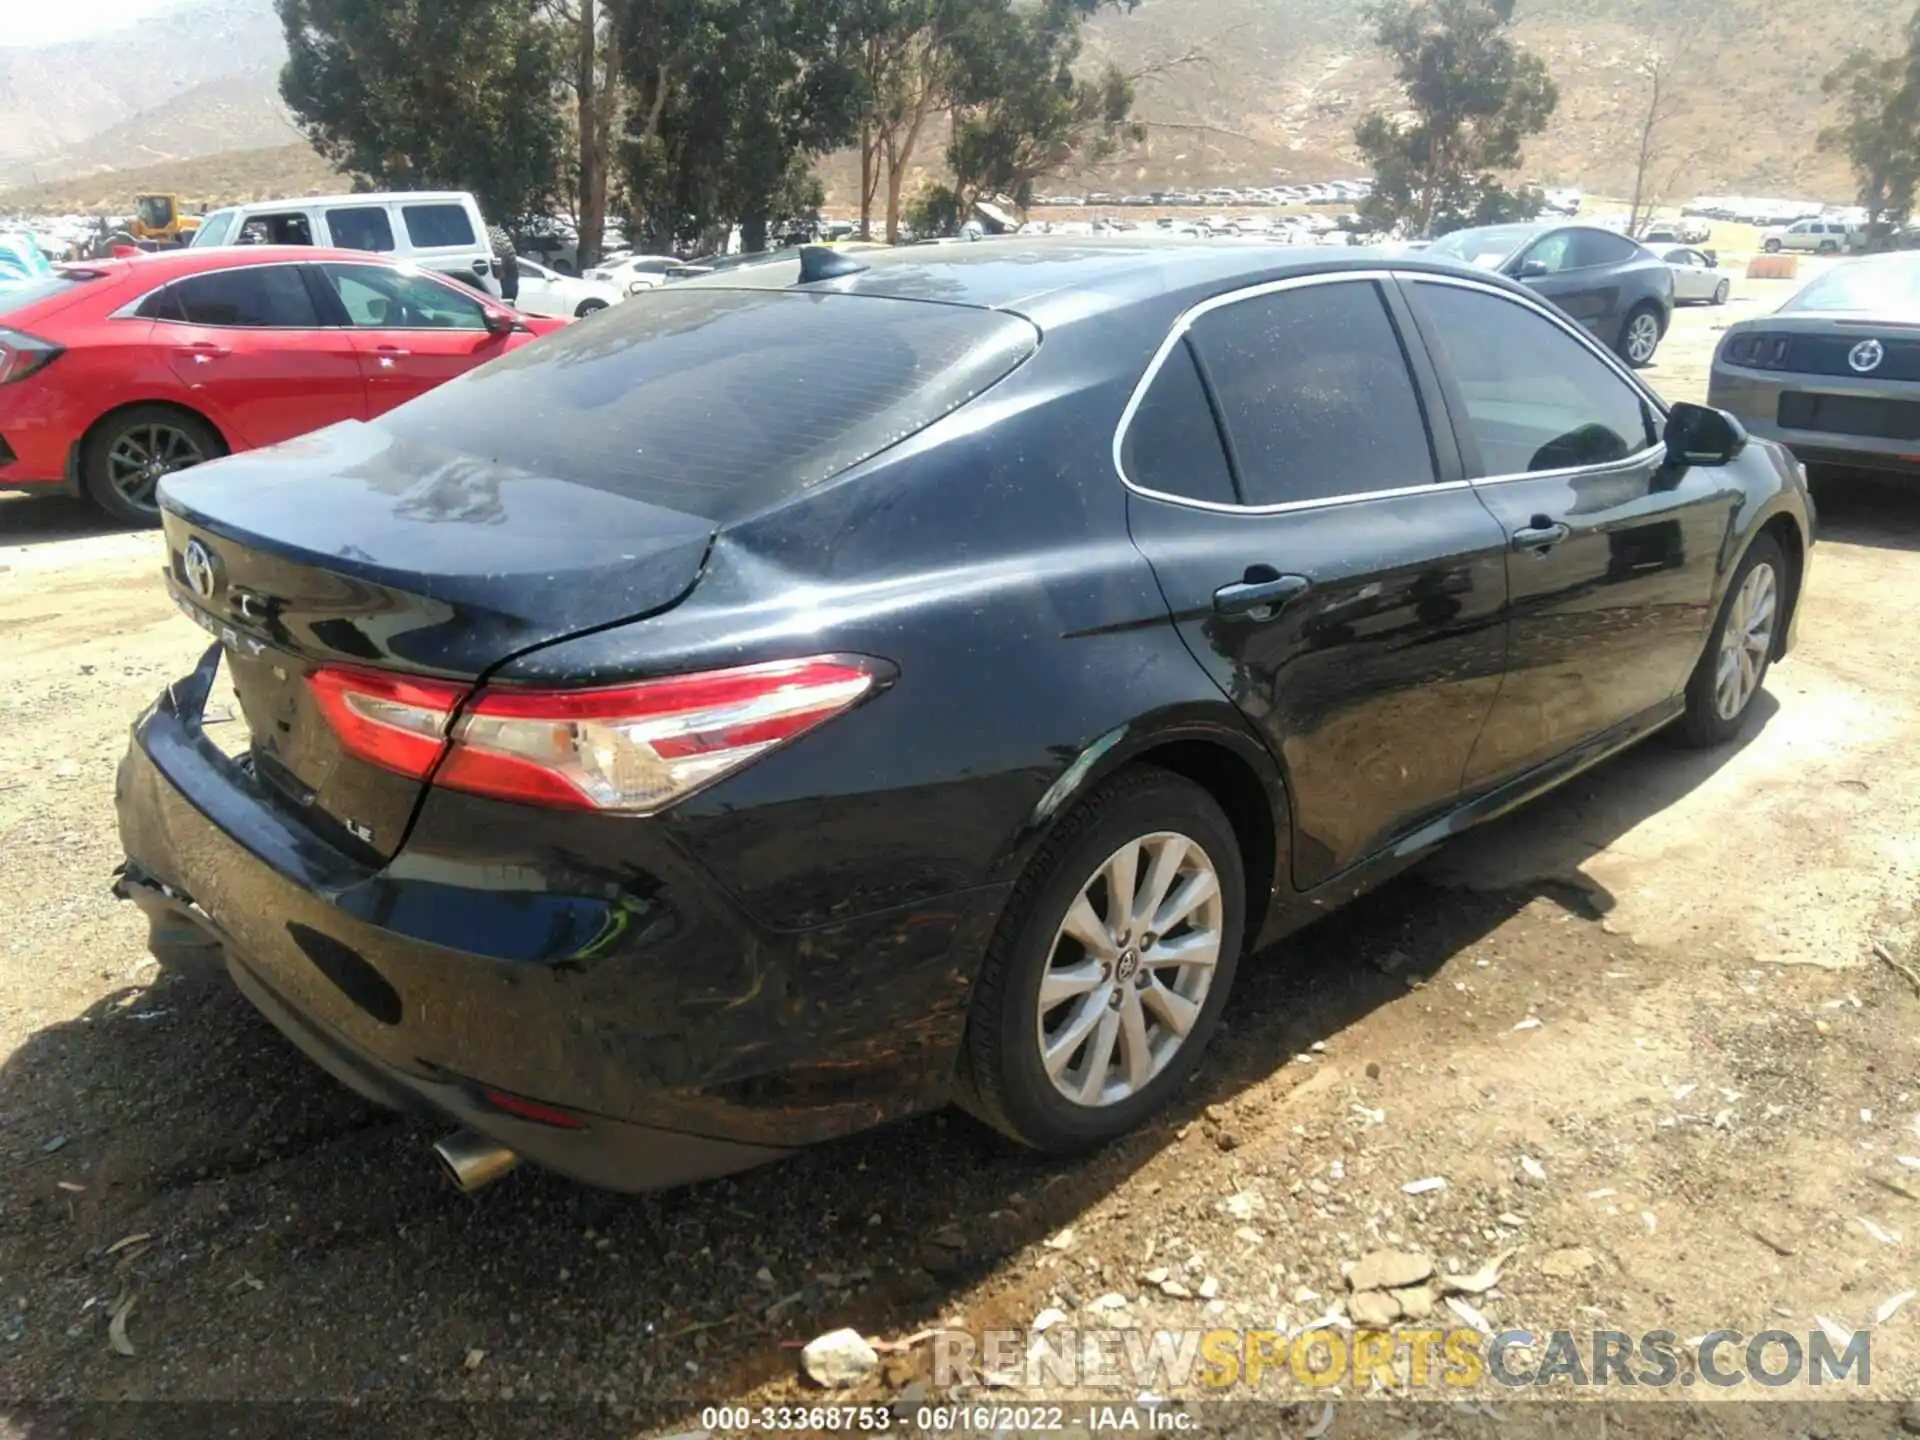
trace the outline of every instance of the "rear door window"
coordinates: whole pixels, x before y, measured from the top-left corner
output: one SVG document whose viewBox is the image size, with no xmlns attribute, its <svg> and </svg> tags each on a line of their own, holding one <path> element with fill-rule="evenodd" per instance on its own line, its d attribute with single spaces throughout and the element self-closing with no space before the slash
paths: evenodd
<svg viewBox="0 0 1920 1440">
<path fill-rule="evenodd" d="M 1189 334 L 1214 390 L 1247 505 L 1263 506 L 1342 498 L 1433 483 L 1436 469 L 1426 423 L 1398 334 L 1375 282 L 1359 280 L 1309 285 L 1240 301 L 1201 315 Z"/>
<path fill-rule="evenodd" d="M 1463 418 L 1481 455 L 1481 477 L 1513 475 L 1612 463 L 1640 453 L 1653 444 L 1651 411 L 1637 390 L 1580 341 L 1552 321 L 1520 303 L 1477 290 L 1422 281 L 1413 287 L 1434 331 L 1438 356 L 1451 370 L 1466 413 Z"/>
<path fill-rule="evenodd" d="M 1622 236 L 1596 230 L 1580 230 L 1571 233 L 1573 237 L 1565 269 L 1582 269 L 1621 263 L 1631 260 L 1638 252 L 1639 248 L 1636 243 Z"/>
<path fill-rule="evenodd" d="M 1238 499 L 1213 409 L 1188 342 L 1183 340 L 1171 349 L 1128 424 L 1122 443 L 1121 462 L 1124 476 L 1139 488 L 1184 498 L 1232 505 Z"/>
<path fill-rule="evenodd" d="M 478 243 L 470 218 L 464 206 L 456 203 L 438 203 L 410 204 L 402 207 L 405 224 L 412 246 L 422 249 L 474 245 Z"/>
<path fill-rule="evenodd" d="M 394 250 L 394 237 L 389 214 L 383 206 L 358 207 L 331 209 L 326 212 L 326 222 L 334 245 L 339 248 L 384 253 Z"/>
<path fill-rule="evenodd" d="M 897 299 L 771 290 L 669 287 L 640 303 L 614 307 L 589 325 L 571 326 L 441 386 L 376 422 L 405 438 L 644 500 L 720 523 L 770 507 L 896 444 L 964 404 L 1007 375 L 1034 351 L 1038 336 L 1029 321 L 994 311 Z"/>
<path fill-rule="evenodd" d="M 268 328 L 321 328 L 322 324 L 298 265 L 244 266 L 185 278 L 168 287 L 171 305 L 177 306 L 177 317 L 190 324 L 221 327 Z"/>
</svg>

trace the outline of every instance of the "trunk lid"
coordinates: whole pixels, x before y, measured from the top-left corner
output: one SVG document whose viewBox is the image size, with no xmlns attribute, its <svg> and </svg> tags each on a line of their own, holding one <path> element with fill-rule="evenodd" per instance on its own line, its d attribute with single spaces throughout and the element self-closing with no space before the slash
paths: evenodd
<svg viewBox="0 0 1920 1440">
<path fill-rule="evenodd" d="M 611 490 L 406 438 L 376 426 L 350 422 L 265 451 L 243 454 L 167 478 L 161 494 L 169 585 L 180 608 L 218 638 L 250 738 L 246 762 L 293 811 L 330 842 L 369 861 L 385 860 L 399 847 L 419 798 L 422 782 L 361 761 L 342 749 L 306 682 L 321 665 L 349 665 L 468 683 L 527 648 L 669 608 L 687 593 L 699 575 L 715 526 L 705 519 Z"/>
</svg>

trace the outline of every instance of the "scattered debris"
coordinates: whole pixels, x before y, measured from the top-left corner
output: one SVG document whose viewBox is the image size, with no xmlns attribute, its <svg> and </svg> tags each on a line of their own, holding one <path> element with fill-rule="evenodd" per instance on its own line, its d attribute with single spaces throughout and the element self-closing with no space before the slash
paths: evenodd
<svg viewBox="0 0 1920 1440">
<path fill-rule="evenodd" d="M 104 1250 L 104 1255 L 110 1256 L 130 1247 L 151 1241 L 153 1237 L 150 1232 L 135 1232 L 125 1236 L 115 1242 Z"/>
<path fill-rule="evenodd" d="M 1048 1307 L 1037 1314 L 1031 1324 L 1031 1331 L 1035 1334 L 1042 1334 L 1054 1326 L 1065 1322 L 1068 1318 L 1064 1311 L 1055 1307 Z"/>
<path fill-rule="evenodd" d="M 123 1357 L 133 1357 L 137 1353 L 127 1333 L 127 1321 L 135 1305 L 135 1297 L 129 1292 L 117 1302 L 111 1314 L 109 1325 L 109 1339 L 112 1350 Z"/>
<path fill-rule="evenodd" d="M 1797 1254 L 1796 1249 L 1776 1239 L 1757 1228 L 1749 1227 L 1748 1233 L 1777 1254 L 1783 1257 L 1792 1257 Z"/>
<path fill-rule="evenodd" d="M 1350 1289 L 1356 1292 L 1399 1289 L 1425 1282 L 1434 1272 L 1433 1258 L 1423 1253 L 1382 1250 L 1370 1253 L 1353 1266 L 1346 1276 Z"/>
<path fill-rule="evenodd" d="M 1477 1308 L 1457 1296 L 1448 1296 L 1445 1302 L 1448 1308 L 1461 1320 L 1487 1337 L 1492 1337 L 1495 1332 L 1490 1322 Z"/>
<path fill-rule="evenodd" d="M 1514 1031 L 1524 1031 L 1539 1028 L 1544 1024 L 1539 1018 L 1530 1016 L 1513 1026 Z"/>
<path fill-rule="evenodd" d="M 1512 1248 L 1500 1253 L 1477 1270 L 1468 1275 L 1462 1276 L 1443 1274 L 1439 1277 L 1439 1284 L 1443 1292 L 1455 1294 L 1481 1294 L 1493 1288 L 1498 1282 L 1501 1267 L 1515 1252 Z"/>
<path fill-rule="evenodd" d="M 1837 1350 L 1843 1350 L 1851 1341 L 1853 1334 L 1830 1318 L 1816 1314 L 1813 1318 L 1827 1337 L 1835 1346 Z"/>
<path fill-rule="evenodd" d="M 57 1188 L 72 1193 L 84 1193 L 86 1187 L 81 1183 L 63 1180 L 57 1182 Z"/>
<path fill-rule="evenodd" d="M 1916 971 L 1912 966 L 1896 958 L 1889 948 L 1877 939 L 1871 942 L 1872 953 L 1904 978 L 1914 990 L 1916 994 L 1920 994 L 1920 971 Z"/>
<path fill-rule="evenodd" d="M 1050 1236 L 1043 1242 L 1046 1247 L 1058 1251 L 1066 1251 L 1072 1248 L 1077 1240 L 1077 1232 L 1071 1227 L 1067 1227 Z"/>
<path fill-rule="evenodd" d="M 1898 1293 L 1890 1297 L 1879 1306 L 1875 1315 L 1876 1324 L 1884 1324 L 1889 1320 L 1915 1296 L 1916 1292 L 1910 1289 Z"/>
<path fill-rule="evenodd" d="M 41 1144 L 40 1150 L 42 1154 L 53 1154 L 63 1148 L 68 1142 L 68 1136 L 64 1134 L 56 1134 Z"/>
<path fill-rule="evenodd" d="M 477 1370 L 484 1361 L 487 1353 L 484 1349 L 476 1348 L 470 1348 L 464 1356 L 463 1367 L 466 1371 L 471 1372 Z"/>
<path fill-rule="evenodd" d="M 1551 1252 L 1540 1261 L 1540 1271 L 1549 1277 L 1562 1279 L 1570 1278 L 1598 1265 L 1598 1259 L 1591 1251 L 1580 1247 L 1571 1247 Z"/>
<path fill-rule="evenodd" d="M 1900 1237 L 1864 1216 L 1855 1217 L 1863 1229 L 1874 1239 L 1880 1243 L 1888 1245 L 1900 1245 Z"/>
<path fill-rule="evenodd" d="M 1367 1291 L 1354 1294 L 1348 1302 L 1348 1309 L 1354 1323 L 1376 1328 L 1386 1328 L 1401 1316 L 1399 1302 L 1388 1294 L 1377 1291 Z"/>
<path fill-rule="evenodd" d="M 1401 1187 L 1404 1193 L 1411 1196 L 1440 1191 L 1446 1188 L 1447 1182 L 1445 1178 L 1435 1176 L 1408 1182 Z"/>
<path fill-rule="evenodd" d="M 1547 1179 L 1547 1173 L 1543 1165 L 1536 1159 L 1527 1155 L 1522 1155 L 1520 1159 L 1520 1167 L 1526 1176 L 1538 1183 L 1545 1183 Z"/>
<path fill-rule="evenodd" d="M 1109 1292 L 1099 1296 L 1086 1307 L 1096 1311 L 1112 1311 L 1126 1308 L 1129 1303 L 1127 1297 L 1116 1292 Z"/>
<path fill-rule="evenodd" d="M 879 1366 L 879 1357 L 872 1345 L 856 1330 L 845 1328 L 819 1336 L 805 1346 L 801 1354 L 801 1364 L 808 1378 L 824 1388 L 839 1388 L 855 1384 Z"/>
</svg>

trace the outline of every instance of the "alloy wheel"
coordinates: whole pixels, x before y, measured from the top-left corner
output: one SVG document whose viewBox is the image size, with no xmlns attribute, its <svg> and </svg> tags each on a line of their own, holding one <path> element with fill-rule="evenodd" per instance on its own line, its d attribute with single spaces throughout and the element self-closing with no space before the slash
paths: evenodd
<svg viewBox="0 0 1920 1440">
<path fill-rule="evenodd" d="M 1627 349 L 1630 360 L 1638 366 L 1650 362 L 1657 349 L 1660 337 L 1658 318 L 1650 313 L 1641 313 L 1630 320 L 1627 337 Z"/>
<path fill-rule="evenodd" d="M 1225 917 L 1219 874 L 1204 848 L 1187 836 L 1165 830 L 1141 837 L 1117 849 L 1081 888 L 1057 930 L 1041 979 L 1036 1036 L 1043 1068 L 1060 1094 L 1079 1106 L 1098 1107 L 1119 1103 L 1140 1092 L 1175 1059 L 1199 1017 L 1219 963 Z"/>
<path fill-rule="evenodd" d="M 163 423 L 149 423 L 130 428 L 115 439 L 107 454 L 107 479 L 116 493 L 131 506 L 148 511 L 155 509 L 157 484 L 166 475 L 202 462 L 206 457 L 195 438 L 182 429 Z"/>
<path fill-rule="evenodd" d="M 1773 566 L 1761 563 L 1748 573 L 1730 608 L 1722 631 L 1715 681 L 1715 706 L 1721 720 L 1732 721 L 1742 713 L 1757 691 L 1771 650 L 1777 609 L 1778 586 Z"/>
</svg>

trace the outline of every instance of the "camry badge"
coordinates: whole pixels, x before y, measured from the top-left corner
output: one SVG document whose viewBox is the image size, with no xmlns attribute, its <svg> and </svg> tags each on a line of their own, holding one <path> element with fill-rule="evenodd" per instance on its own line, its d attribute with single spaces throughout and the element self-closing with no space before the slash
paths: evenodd
<svg viewBox="0 0 1920 1440">
<path fill-rule="evenodd" d="M 1884 358 L 1885 353 L 1883 344 L 1878 339 L 1868 339 L 1857 344 L 1849 353 L 1849 364 L 1856 373 L 1867 374 L 1877 370 Z"/>
<path fill-rule="evenodd" d="M 198 538 L 190 540 L 184 551 L 182 564 L 185 579 L 193 592 L 203 600 L 212 600 L 216 586 L 215 562 L 212 553 Z"/>
</svg>

